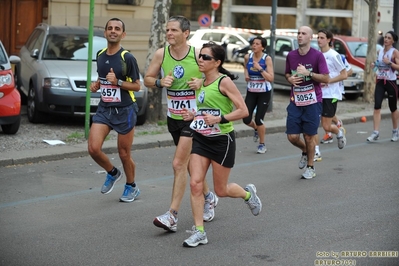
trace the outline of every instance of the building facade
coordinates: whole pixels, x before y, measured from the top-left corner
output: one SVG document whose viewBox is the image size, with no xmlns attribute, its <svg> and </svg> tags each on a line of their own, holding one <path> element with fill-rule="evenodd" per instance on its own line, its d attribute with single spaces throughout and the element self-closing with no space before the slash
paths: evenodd
<svg viewBox="0 0 399 266">
<path fill-rule="evenodd" d="M 90 0 L 1 0 L 2 5 L 0 9 L 0 21 L 4 27 L 0 33 L 0 37 L 9 54 L 18 54 L 19 50 L 37 24 L 42 22 L 54 25 L 88 26 L 90 15 Z M 316 0 L 278 0 L 276 28 L 297 28 L 302 25 L 309 25 L 315 30 L 322 28 L 328 28 L 339 34 L 367 37 L 368 31 L 368 6 L 364 0 L 332 0 L 328 1 Z M 93 21 L 95 26 L 104 27 L 107 20 L 113 17 L 117 17 L 123 20 L 126 25 L 127 36 L 123 42 L 123 46 L 134 53 L 138 61 L 141 73 L 143 72 L 148 51 L 152 15 L 155 0 L 95 0 Z M 220 6 L 214 13 L 215 22 L 211 26 L 229 26 L 237 28 L 270 29 L 272 6 L 273 0 L 221 0 Z M 172 0 L 171 15 L 183 15 L 191 19 L 193 30 L 200 28 L 198 20 L 202 14 L 212 14 L 211 0 Z M 392 29 L 393 0 L 380 0 L 380 19 L 377 29 L 385 32 Z"/>
</svg>

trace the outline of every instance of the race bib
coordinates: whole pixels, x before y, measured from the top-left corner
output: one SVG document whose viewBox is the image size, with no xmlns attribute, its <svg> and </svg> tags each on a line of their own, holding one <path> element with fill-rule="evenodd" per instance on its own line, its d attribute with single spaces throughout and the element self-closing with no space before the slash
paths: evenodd
<svg viewBox="0 0 399 266">
<path fill-rule="evenodd" d="M 305 106 L 317 103 L 317 99 L 315 89 L 313 84 L 311 84 L 306 86 L 294 87 L 293 90 L 295 104 L 298 106 Z"/>
<path fill-rule="evenodd" d="M 113 102 L 121 102 L 121 91 L 120 87 L 109 84 L 110 85 L 105 84 L 101 84 L 100 86 L 101 94 L 101 98 L 103 102 L 108 102 L 106 103 Z"/>
<path fill-rule="evenodd" d="M 181 115 L 183 111 L 183 107 L 184 108 L 191 110 L 196 109 L 196 100 L 195 91 L 191 90 L 169 90 L 168 88 L 167 93 L 167 99 L 168 109 L 171 114 L 177 115 Z"/>
<path fill-rule="evenodd" d="M 220 110 L 216 109 L 202 109 L 198 111 L 190 125 L 190 128 L 201 134 L 205 136 L 214 135 L 220 134 L 221 132 L 219 125 L 220 124 L 208 125 L 207 125 L 204 119 L 204 113 L 212 114 L 212 115 L 216 116 L 220 116 Z"/>
<path fill-rule="evenodd" d="M 264 78 L 254 77 L 251 76 L 247 86 L 247 90 L 250 92 L 260 93 L 261 92 L 266 92 L 267 90 L 266 80 Z"/>
<path fill-rule="evenodd" d="M 380 66 L 378 69 L 377 79 L 388 79 L 390 68 L 390 66 Z"/>
</svg>

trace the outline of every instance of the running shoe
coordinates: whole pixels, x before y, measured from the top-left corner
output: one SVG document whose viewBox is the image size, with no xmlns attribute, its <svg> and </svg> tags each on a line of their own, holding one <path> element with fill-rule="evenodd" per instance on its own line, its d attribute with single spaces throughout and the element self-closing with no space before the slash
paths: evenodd
<svg viewBox="0 0 399 266">
<path fill-rule="evenodd" d="M 391 141 L 393 142 L 397 142 L 399 138 L 398 130 L 393 130 L 392 132 L 392 136 Z"/>
<path fill-rule="evenodd" d="M 345 134 L 346 134 L 346 130 L 343 126 L 343 124 L 342 120 L 338 120 L 338 124 L 337 125 L 338 129 L 343 128 Z"/>
<path fill-rule="evenodd" d="M 366 139 L 368 140 L 366 141 L 373 142 L 379 139 L 379 132 L 375 131 L 373 131 L 373 133 Z"/>
<path fill-rule="evenodd" d="M 303 178 L 306 179 L 311 179 L 315 177 L 316 175 L 315 169 L 310 167 L 307 167 L 305 171 L 302 175 Z"/>
<path fill-rule="evenodd" d="M 257 130 L 254 130 L 254 134 L 253 139 L 254 142 L 258 142 L 259 138 L 259 136 Z"/>
<path fill-rule="evenodd" d="M 105 181 L 101 189 L 101 193 L 106 194 L 110 193 L 113 189 L 115 185 L 115 183 L 119 181 L 121 178 L 123 174 L 118 168 L 117 170 L 117 174 L 114 176 L 107 174 L 106 177 Z"/>
<path fill-rule="evenodd" d="M 320 142 L 322 144 L 328 144 L 333 142 L 333 137 L 327 133 L 326 133 L 323 138 Z"/>
<path fill-rule="evenodd" d="M 218 202 L 218 197 L 212 192 L 210 192 L 210 195 L 206 198 L 205 199 L 204 210 L 203 217 L 203 221 L 208 222 L 209 222 L 213 220 L 215 215 L 215 210 L 213 209 L 217 206 Z"/>
<path fill-rule="evenodd" d="M 184 247 L 196 247 L 200 244 L 204 245 L 208 243 L 206 232 L 202 232 L 195 228 L 197 227 L 194 226 L 193 225 L 192 230 L 187 230 L 187 232 L 191 233 L 191 236 L 184 241 L 183 244 Z"/>
<path fill-rule="evenodd" d="M 245 188 L 246 191 L 250 192 L 251 195 L 249 199 L 246 201 L 245 202 L 251 210 L 252 214 L 255 216 L 259 215 L 262 209 L 262 204 L 259 198 L 256 193 L 256 189 L 255 185 L 251 184 L 248 184 Z"/>
<path fill-rule="evenodd" d="M 317 161 L 322 161 L 322 158 L 321 153 L 315 153 L 314 159 L 315 163 Z"/>
<path fill-rule="evenodd" d="M 130 185 L 125 185 L 124 191 L 120 199 L 121 202 L 133 202 L 140 194 L 140 189 L 136 186 L 137 187 L 133 187 Z"/>
<path fill-rule="evenodd" d="M 307 155 L 303 155 L 302 153 L 301 158 L 298 164 L 299 169 L 303 169 L 307 164 L 308 158 L 307 160 Z"/>
<path fill-rule="evenodd" d="M 258 154 L 262 154 L 266 153 L 267 149 L 265 145 L 266 144 L 259 144 L 258 147 L 257 152 Z"/>
<path fill-rule="evenodd" d="M 177 218 L 169 211 L 168 211 L 164 214 L 159 216 L 154 219 L 153 224 L 158 227 L 162 228 L 165 230 L 172 232 L 176 232 L 177 230 L 177 224 L 178 218 Z"/>
<path fill-rule="evenodd" d="M 339 128 L 343 126 L 343 124 L 342 120 L 338 119 L 337 127 Z"/>
<path fill-rule="evenodd" d="M 339 149 L 343 149 L 346 145 L 346 139 L 344 129 L 342 126 L 339 130 L 341 132 L 341 136 L 339 137 L 337 137 L 338 147 Z"/>
</svg>

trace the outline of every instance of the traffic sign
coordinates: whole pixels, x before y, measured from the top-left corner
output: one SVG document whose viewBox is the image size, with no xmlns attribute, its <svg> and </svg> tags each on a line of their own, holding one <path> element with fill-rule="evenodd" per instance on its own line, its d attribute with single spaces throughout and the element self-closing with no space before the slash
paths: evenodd
<svg viewBox="0 0 399 266">
<path fill-rule="evenodd" d="M 211 5 L 213 9 L 213 10 L 217 10 L 219 8 L 220 4 L 220 0 L 213 0 L 211 1 Z"/>
<path fill-rule="evenodd" d="M 198 22 L 201 27 L 209 27 L 211 24 L 211 17 L 207 14 L 201 14 L 198 18 Z"/>
</svg>

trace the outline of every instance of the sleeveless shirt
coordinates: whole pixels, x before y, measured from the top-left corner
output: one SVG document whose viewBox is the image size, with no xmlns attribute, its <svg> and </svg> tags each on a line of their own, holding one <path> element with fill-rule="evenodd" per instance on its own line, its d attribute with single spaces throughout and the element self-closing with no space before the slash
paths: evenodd
<svg viewBox="0 0 399 266">
<path fill-rule="evenodd" d="M 177 120 L 183 120 L 182 115 L 183 108 L 186 108 L 190 110 L 196 110 L 196 91 L 190 89 L 187 83 L 192 78 L 202 78 L 202 74 L 199 70 L 195 54 L 195 48 L 191 46 L 187 55 L 183 59 L 179 60 L 174 59 L 170 53 L 170 46 L 166 46 L 164 50 L 164 57 L 161 66 L 161 72 L 163 77 L 172 73 L 174 80 L 171 87 L 167 88 L 167 92 L 166 94 L 168 107 L 167 116 Z"/>
</svg>

